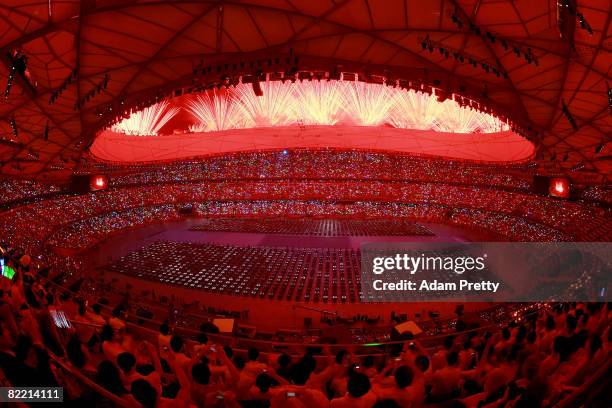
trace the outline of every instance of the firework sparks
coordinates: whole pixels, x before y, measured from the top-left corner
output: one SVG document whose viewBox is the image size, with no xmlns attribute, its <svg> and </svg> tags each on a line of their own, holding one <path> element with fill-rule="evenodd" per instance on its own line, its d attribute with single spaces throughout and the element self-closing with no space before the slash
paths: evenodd
<svg viewBox="0 0 612 408">
<path fill-rule="evenodd" d="M 429 129 L 440 130 L 442 104 L 438 102 L 434 96 L 429 95 L 411 90 L 396 89 L 392 108 L 388 120 L 391 125 L 398 128 L 427 130 Z"/>
<path fill-rule="evenodd" d="M 343 100 L 343 94 L 342 83 L 338 81 L 301 81 L 295 84 L 294 95 L 298 102 L 294 105 L 296 108 L 296 117 L 301 118 L 304 124 L 333 125 L 339 121 L 342 112 Z"/>
<path fill-rule="evenodd" d="M 175 107 L 168 108 L 169 104 L 166 100 L 156 104 L 137 112 L 131 114 L 129 118 L 123 120 L 112 127 L 113 131 L 130 135 L 147 136 L 153 136 L 157 135 L 160 129 L 178 113 L 180 109 Z"/>
<path fill-rule="evenodd" d="M 243 128 L 296 125 L 319 125 L 354 124 L 362 126 L 374 126 L 387 125 L 404 129 L 416 129 L 455 133 L 490 133 L 508 130 L 509 126 L 494 116 L 459 105 L 456 101 L 449 99 L 441 103 L 436 96 L 399 88 L 393 88 L 380 84 L 370 84 L 354 81 L 320 80 L 291 82 L 267 81 L 261 83 L 263 96 L 256 96 L 250 84 L 239 84 L 235 87 L 222 90 L 211 90 L 188 100 L 185 106 L 197 122 L 189 128 L 193 132 L 204 132 Z M 162 102 L 133 115 L 112 129 L 129 134 L 156 134 L 162 126 L 176 114 L 176 107 L 167 111 L 167 102 Z"/>
<path fill-rule="evenodd" d="M 389 112 L 393 105 L 393 99 L 391 89 L 383 85 L 377 84 L 368 84 L 361 82 L 354 81 L 350 82 L 342 82 L 343 88 L 344 103 L 343 107 L 347 120 L 363 126 L 374 126 L 381 125 L 388 122 Z"/>
<path fill-rule="evenodd" d="M 261 83 L 263 96 L 256 96 L 249 84 L 240 84 L 235 88 L 234 101 L 242 111 L 246 123 L 254 123 L 255 126 L 279 126 L 297 123 L 297 119 L 295 113 L 295 105 L 297 102 L 293 92 L 293 84 L 289 82 L 285 83 L 277 81 L 268 81 Z"/>
<path fill-rule="evenodd" d="M 237 104 L 233 102 L 231 96 L 226 92 L 215 91 L 196 96 L 195 99 L 188 100 L 187 106 L 191 114 L 197 120 L 196 124 L 190 127 L 191 132 L 198 132 L 217 131 L 237 128 L 248 127 L 253 124 L 243 122 L 243 116 Z"/>
</svg>

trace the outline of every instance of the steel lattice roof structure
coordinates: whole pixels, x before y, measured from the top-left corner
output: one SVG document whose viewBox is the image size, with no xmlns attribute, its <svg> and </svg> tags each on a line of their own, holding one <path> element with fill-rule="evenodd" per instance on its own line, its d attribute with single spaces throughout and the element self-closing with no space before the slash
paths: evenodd
<svg viewBox="0 0 612 408">
<path fill-rule="evenodd" d="M 610 88 L 612 84 L 612 2 L 605 0 L 527 0 L 447 0 L 427 1 L 405 0 L 253 0 L 249 1 L 63 0 L 3 0 L 0 6 L 0 99 L 0 174 L 39 178 L 68 173 L 81 162 L 98 131 L 129 109 L 144 106 L 176 92 L 207 87 L 209 83 L 238 76 L 253 75 L 255 71 L 274 72 L 300 71 L 357 72 L 375 81 L 378 77 L 427 83 L 449 93 L 465 95 L 516 123 L 537 146 L 537 159 L 565 169 L 609 174 L 612 167 L 611 147 L 612 119 Z M 20 64 L 19 57 L 27 57 L 25 67 Z"/>
</svg>

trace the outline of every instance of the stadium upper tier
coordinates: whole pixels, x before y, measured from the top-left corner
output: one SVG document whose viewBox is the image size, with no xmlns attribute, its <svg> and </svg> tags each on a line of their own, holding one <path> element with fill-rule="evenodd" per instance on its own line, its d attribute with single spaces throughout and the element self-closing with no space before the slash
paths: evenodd
<svg viewBox="0 0 612 408">
<path fill-rule="evenodd" d="M 491 113 L 484 112 L 468 104 L 459 96 L 444 100 L 439 95 L 379 84 L 343 80 L 273 81 L 267 80 L 260 85 L 264 95 L 257 96 L 249 84 L 240 83 L 234 86 L 169 99 L 137 111 L 98 135 L 90 151 L 96 159 L 128 163 L 178 159 L 241 151 L 293 148 L 362 148 L 492 162 L 516 162 L 533 158 L 535 149 L 533 143 L 512 131 L 507 123 Z"/>
<path fill-rule="evenodd" d="M 198 160 L 170 162 L 155 164 L 142 163 L 138 165 L 125 166 L 120 164 L 95 163 L 80 170 L 84 173 L 112 173 L 111 182 L 112 186 L 166 182 L 189 182 L 207 180 L 287 179 L 298 180 L 320 179 L 325 180 L 371 180 L 441 182 L 460 184 L 492 186 L 515 190 L 529 190 L 531 183 L 531 176 L 525 172 L 527 166 L 511 166 L 485 165 L 474 163 L 421 157 L 409 154 L 387 153 L 364 150 L 316 149 L 304 149 L 278 150 L 225 154 Z"/>
</svg>

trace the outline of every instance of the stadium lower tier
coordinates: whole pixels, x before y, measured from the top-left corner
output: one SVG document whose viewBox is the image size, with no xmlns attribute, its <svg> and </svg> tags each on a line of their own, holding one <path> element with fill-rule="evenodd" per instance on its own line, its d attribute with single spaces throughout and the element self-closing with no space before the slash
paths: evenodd
<svg viewBox="0 0 612 408">
<path fill-rule="evenodd" d="M 389 183 L 356 181 L 333 182 L 327 181 L 287 182 L 277 181 L 243 181 L 177 184 L 158 184 L 150 186 L 121 188 L 80 195 L 62 195 L 15 207 L 0 214 L 0 233 L 13 243 L 36 255 L 42 254 L 44 243 L 50 240 L 60 246 L 81 248 L 101 238 L 110 231 L 180 216 L 179 210 L 188 210 L 199 216 L 242 217 L 246 216 L 299 217 L 342 217 L 358 219 L 383 218 L 405 218 L 451 224 L 492 231 L 512 241 L 608 241 L 612 235 L 612 225 L 609 212 L 601 208 L 526 194 L 476 187 L 464 187 L 440 184 Z"/>
<path fill-rule="evenodd" d="M 349 216 L 357 218 L 376 217 L 392 217 L 461 226 L 470 229 L 489 231 L 499 238 L 518 241 L 561 241 L 570 240 L 571 236 L 548 226 L 529 221 L 517 216 L 464 208 L 453 208 L 437 205 L 405 204 L 372 202 L 338 203 L 332 202 L 284 200 L 278 201 L 258 201 L 213 201 L 190 205 L 190 216 L 209 217 L 233 217 L 276 216 L 301 217 L 305 216 L 328 217 Z M 56 248 L 67 249 L 71 252 L 86 249 L 106 239 L 109 235 L 123 230 L 185 217 L 181 212 L 186 207 L 177 204 L 134 208 L 123 211 L 114 211 L 72 222 L 65 222 L 54 228 L 46 223 L 40 226 L 46 235 L 41 235 L 41 241 Z"/>
</svg>

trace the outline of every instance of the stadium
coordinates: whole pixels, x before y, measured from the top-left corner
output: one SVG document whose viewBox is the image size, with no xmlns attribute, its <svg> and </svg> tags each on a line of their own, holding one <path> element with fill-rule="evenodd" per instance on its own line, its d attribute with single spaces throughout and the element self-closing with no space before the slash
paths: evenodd
<svg viewBox="0 0 612 408">
<path fill-rule="evenodd" d="M 7 0 L 0 4 L 0 283 L 0 401 L 11 406 L 35 406 L 39 403 L 100 407 L 600 407 L 609 407 L 612 335 L 610 328 L 612 205 L 612 3 L 601 0 L 441 0 L 437 2 L 402 0 L 202 0 Z"/>
</svg>

